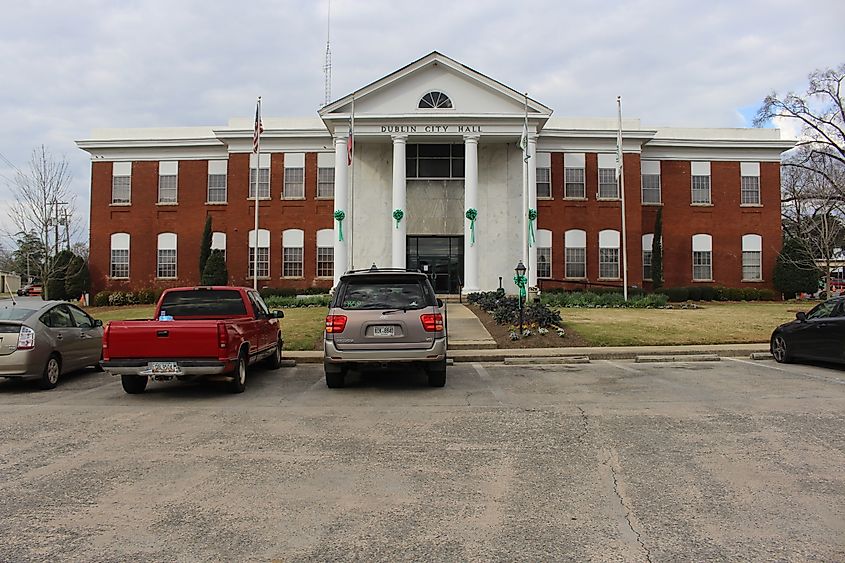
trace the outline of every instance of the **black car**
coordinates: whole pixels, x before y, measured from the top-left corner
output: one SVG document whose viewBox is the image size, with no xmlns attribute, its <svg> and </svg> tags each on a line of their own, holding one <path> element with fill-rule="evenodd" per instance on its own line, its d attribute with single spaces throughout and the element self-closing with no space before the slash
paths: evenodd
<svg viewBox="0 0 845 563">
<path fill-rule="evenodd" d="M 802 312 L 796 313 L 796 320 L 781 325 L 775 329 L 771 337 L 770 346 L 771 353 L 777 362 L 788 363 L 796 359 L 802 359 L 835 362 L 845 362 L 845 297 L 837 297 L 819 304 L 807 313 Z"/>
</svg>

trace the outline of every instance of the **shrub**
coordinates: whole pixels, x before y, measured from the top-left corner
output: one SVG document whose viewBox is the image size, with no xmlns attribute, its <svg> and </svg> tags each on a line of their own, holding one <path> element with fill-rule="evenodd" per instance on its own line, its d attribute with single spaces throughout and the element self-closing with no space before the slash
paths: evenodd
<svg viewBox="0 0 845 563">
<path fill-rule="evenodd" d="M 693 301 L 700 301 L 702 294 L 700 286 L 691 286 L 686 288 L 688 293 L 687 299 Z"/>
<path fill-rule="evenodd" d="M 760 301 L 760 291 L 756 288 L 743 288 L 743 299 L 747 301 Z"/>
<path fill-rule="evenodd" d="M 136 298 L 140 304 L 151 304 L 157 301 L 156 295 L 156 291 L 150 287 L 145 289 L 139 290 L 136 294 Z"/>
<path fill-rule="evenodd" d="M 110 297 L 112 292 L 108 291 L 101 291 L 96 294 L 93 299 L 93 305 L 99 307 L 109 306 L 110 302 Z"/>
<path fill-rule="evenodd" d="M 130 292 L 117 291 L 112 293 L 109 297 L 109 305 L 114 306 L 121 306 L 138 304 L 139 302 L 137 297 L 134 293 Z"/>
<path fill-rule="evenodd" d="M 660 291 L 667 296 L 669 302 L 681 302 L 689 300 L 689 293 L 688 288 L 682 287 L 677 287 L 675 288 L 664 288 Z"/>
<path fill-rule="evenodd" d="M 712 286 L 700 286 L 700 300 L 705 301 L 711 301 L 715 300 L 716 292 L 716 288 Z"/>
<path fill-rule="evenodd" d="M 758 290 L 759 292 L 759 299 L 763 301 L 771 301 L 775 300 L 779 297 L 776 292 L 770 289 L 766 288 L 762 288 Z"/>
<path fill-rule="evenodd" d="M 82 257 L 75 255 L 71 260 L 68 266 L 68 271 L 65 280 L 65 291 L 67 299 L 78 299 L 90 288 L 90 275 L 88 267 L 85 261 Z"/>
<path fill-rule="evenodd" d="M 740 301 L 744 300 L 745 295 L 742 288 L 726 288 L 725 293 L 727 300 L 732 301 Z"/>
<path fill-rule="evenodd" d="M 524 316 L 527 323 L 535 323 L 540 327 L 555 325 L 562 322 L 561 316 L 558 312 L 539 302 L 532 302 L 527 305 L 524 312 Z M 517 322 L 518 320 L 518 311 L 517 313 Z"/>
<path fill-rule="evenodd" d="M 201 285 L 226 285 L 228 282 L 228 272 L 223 251 L 219 249 L 215 249 L 211 251 L 205 263 L 205 268 L 201 275 Z"/>
<path fill-rule="evenodd" d="M 317 295 L 302 298 L 286 296 L 272 296 L 265 299 L 266 304 L 271 308 L 292 308 L 315 307 L 328 307 L 332 297 L 327 294 Z"/>
</svg>

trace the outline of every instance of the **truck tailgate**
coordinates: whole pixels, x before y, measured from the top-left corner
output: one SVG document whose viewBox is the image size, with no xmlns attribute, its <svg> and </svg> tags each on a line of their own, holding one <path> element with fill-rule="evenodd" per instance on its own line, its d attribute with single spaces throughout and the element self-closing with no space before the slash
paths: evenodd
<svg viewBox="0 0 845 563">
<path fill-rule="evenodd" d="M 189 358 L 218 358 L 218 341 L 217 326 L 220 321 L 214 320 L 179 320 L 177 321 L 124 321 L 112 322 L 108 328 L 108 350 L 104 353 L 111 359 L 146 358 L 152 359 Z"/>
</svg>

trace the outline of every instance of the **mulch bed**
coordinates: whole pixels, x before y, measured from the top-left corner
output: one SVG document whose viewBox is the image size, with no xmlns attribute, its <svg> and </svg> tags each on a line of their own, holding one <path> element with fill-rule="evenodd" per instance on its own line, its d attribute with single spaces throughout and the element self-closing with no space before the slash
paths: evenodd
<svg viewBox="0 0 845 563">
<path fill-rule="evenodd" d="M 466 304 L 473 311 L 496 342 L 499 348 L 508 349 L 531 348 L 545 348 L 590 346 L 586 341 L 569 328 L 565 328 L 565 334 L 563 338 L 559 337 L 554 329 L 550 327 L 548 335 L 539 335 L 533 327 L 532 335 L 528 337 L 523 337 L 515 341 L 510 340 L 510 326 L 496 324 L 490 314 L 474 304 Z"/>
</svg>

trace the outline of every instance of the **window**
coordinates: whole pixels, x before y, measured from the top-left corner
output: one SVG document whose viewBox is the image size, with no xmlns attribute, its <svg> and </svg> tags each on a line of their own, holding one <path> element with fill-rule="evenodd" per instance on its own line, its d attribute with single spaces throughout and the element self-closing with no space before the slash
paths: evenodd
<svg viewBox="0 0 845 563">
<path fill-rule="evenodd" d="M 304 235 L 303 231 L 298 229 L 287 229 L 282 234 L 282 245 L 283 249 L 282 264 L 282 277 L 303 277 L 303 257 Z"/>
<path fill-rule="evenodd" d="M 112 190 L 112 204 L 127 204 L 131 203 L 131 174 L 132 162 L 115 162 L 113 165 Z"/>
<path fill-rule="evenodd" d="M 653 273 L 652 272 L 652 259 L 653 253 L 652 251 L 654 234 L 644 234 L 642 237 L 642 253 L 643 275 L 643 280 L 652 280 Z"/>
<path fill-rule="evenodd" d="M 551 153 L 538 152 L 536 155 L 537 160 L 536 165 L 536 183 L 537 197 L 543 199 L 552 199 L 551 176 Z"/>
<path fill-rule="evenodd" d="M 227 160 L 212 160 L 208 162 L 208 182 L 207 203 L 227 203 Z"/>
<path fill-rule="evenodd" d="M 266 199 L 270 197 L 270 154 L 260 154 L 260 165 L 258 169 L 258 180 L 257 187 L 259 199 L 263 198 Z M 256 188 L 256 165 L 258 154 L 250 154 L 250 180 L 248 196 L 251 200 L 255 198 Z"/>
<path fill-rule="evenodd" d="M 712 281 L 712 237 L 707 234 L 697 234 L 692 237 L 693 281 Z"/>
<path fill-rule="evenodd" d="M 565 183 L 564 198 L 577 198 L 581 199 L 586 197 L 585 180 L 584 168 L 585 166 L 585 157 L 584 153 L 566 153 L 564 156 L 564 167 Z"/>
<path fill-rule="evenodd" d="M 317 277 L 333 278 L 334 274 L 334 267 L 333 263 L 334 259 L 334 233 L 333 229 L 322 229 L 317 231 Z"/>
<path fill-rule="evenodd" d="M 158 235 L 157 258 L 157 269 L 156 277 L 172 279 L 177 277 L 177 235 L 174 233 L 161 233 Z"/>
<path fill-rule="evenodd" d="M 644 161 L 641 162 L 642 203 L 647 204 L 657 204 L 661 203 L 661 172 L 660 161 Z"/>
<path fill-rule="evenodd" d="M 226 233 L 222 232 L 213 232 L 212 235 L 211 250 L 219 250 L 223 252 L 223 257 L 225 262 L 226 256 Z"/>
<path fill-rule="evenodd" d="M 711 204 L 711 183 L 710 162 L 691 162 L 691 204 Z"/>
<path fill-rule="evenodd" d="M 565 254 L 565 277 L 570 278 L 579 279 L 586 278 L 586 232 L 582 230 L 569 230 L 564 234 Z"/>
<path fill-rule="evenodd" d="M 619 199 L 620 195 L 616 175 L 616 154 L 598 154 L 598 163 L 599 185 L 598 198 L 605 199 Z"/>
<path fill-rule="evenodd" d="M 620 235 L 619 231 L 611 230 L 602 230 L 599 234 L 599 279 L 618 279 L 620 276 Z"/>
<path fill-rule="evenodd" d="M 419 101 L 418 108 L 423 109 L 452 109 L 452 103 L 449 97 L 444 93 L 437 91 L 432 91 L 425 94 Z"/>
<path fill-rule="evenodd" d="M 115 233 L 111 235 L 111 250 L 109 274 L 111 278 L 124 279 L 129 279 L 129 259 L 130 235 L 126 233 Z"/>
<path fill-rule="evenodd" d="M 305 197 L 304 165 L 305 153 L 286 153 L 284 160 L 284 184 L 282 197 L 285 199 L 301 199 Z"/>
<path fill-rule="evenodd" d="M 740 162 L 741 172 L 741 205 L 760 205 L 761 201 L 760 192 L 760 175 L 759 162 Z"/>
<path fill-rule="evenodd" d="M 177 195 L 178 161 L 164 161 L 159 163 L 158 204 L 166 204 L 177 203 L 178 199 Z"/>
<path fill-rule="evenodd" d="M 259 278 L 269 278 L 269 245 L 269 231 L 264 229 L 259 229 L 258 232 L 257 242 L 254 229 L 249 231 L 249 246 L 248 269 L 247 277 L 252 278 L 256 276 Z M 257 265 L 255 259 L 256 243 L 257 245 Z"/>
<path fill-rule="evenodd" d="M 318 153 L 318 172 L 317 195 L 317 199 L 332 199 L 334 196 L 334 185 L 335 177 L 334 160 L 335 156 L 334 153 Z"/>
<path fill-rule="evenodd" d="M 538 229 L 536 237 L 537 251 L 537 278 L 552 278 L 551 254 L 552 248 L 552 232 L 544 229 Z"/>
<path fill-rule="evenodd" d="M 755 234 L 747 234 L 742 236 L 742 281 L 762 281 L 762 236 Z"/>
<path fill-rule="evenodd" d="M 442 178 L 453 179 L 464 178 L 465 160 L 465 144 L 407 144 L 406 149 L 406 178 Z"/>
</svg>

